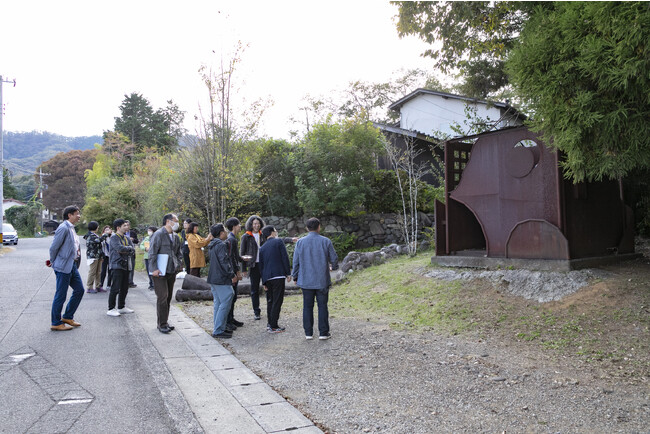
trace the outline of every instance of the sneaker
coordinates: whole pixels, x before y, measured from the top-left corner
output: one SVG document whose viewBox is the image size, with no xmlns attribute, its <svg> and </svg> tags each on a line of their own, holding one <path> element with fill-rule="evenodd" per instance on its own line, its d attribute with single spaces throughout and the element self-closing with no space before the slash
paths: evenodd
<svg viewBox="0 0 650 434">
<path fill-rule="evenodd" d="M 137 287 L 137 284 L 133 283 L 131 283 L 127 286 L 130 288 L 134 288 Z"/>
<path fill-rule="evenodd" d="M 134 310 L 129 308 L 125 306 L 117 311 L 121 314 L 125 314 L 132 313 L 134 312 Z"/>
<path fill-rule="evenodd" d="M 101 287 L 99 288 L 97 288 L 97 292 L 102 293 L 104 293 L 109 292 L 107 290 Z"/>
<path fill-rule="evenodd" d="M 254 317 L 255 320 L 261 320 L 261 315 L 259 314 L 255 314 Z"/>
<path fill-rule="evenodd" d="M 305 336 L 306 340 L 313 340 L 313 336 L 309 335 L 307 335 Z"/>
<path fill-rule="evenodd" d="M 97 293 L 97 290 L 89 288 L 86 292 L 89 293 Z"/>
<path fill-rule="evenodd" d="M 155 290 L 154 289 L 154 286 L 150 286 L 147 288 L 151 291 Z"/>
<path fill-rule="evenodd" d="M 281 333 L 285 331 L 285 329 L 280 327 L 276 328 L 273 328 L 269 327 L 268 329 L 267 327 L 267 332 L 272 334 Z"/>
<path fill-rule="evenodd" d="M 319 336 L 319 340 L 327 340 L 331 338 L 331 334 L 329 332 L 325 335 Z"/>
<path fill-rule="evenodd" d="M 235 331 L 238 328 L 230 323 L 226 325 L 225 330 L 231 332 Z"/>
<path fill-rule="evenodd" d="M 115 308 L 112 309 L 107 311 L 107 315 L 110 316 L 117 317 L 121 315 L 119 311 Z"/>
<path fill-rule="evenodd" d="M 243 322 L 233 319 L 232 321 L 232 325 L 233 324 L 238 327 L 242 327 L 244 324 Z"/>
<path fill-rule="evenodd" d="M 233 337 L 232 333 L 229 333 L 225 331 L 224 332 L 217 334 L 212 334 L 212 337 L 217 338 L 221 338 L 228 339 Z"/>
</svg>

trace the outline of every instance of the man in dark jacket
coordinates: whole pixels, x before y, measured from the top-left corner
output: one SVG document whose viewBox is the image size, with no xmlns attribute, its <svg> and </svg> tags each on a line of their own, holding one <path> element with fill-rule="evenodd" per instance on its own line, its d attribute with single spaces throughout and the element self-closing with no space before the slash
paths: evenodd
<svg viewBox="0 0 650 434">
<path fill-rule="evenodd" d="M 214 302 L 213 319 L 214 322 L 212 336 L 218 338 L 232 338 L 232 332 L 226 330 L 226 321 L 231 306 L 234 293 L 232 286 L 238 279 L 233 269 L 230 257 L 227 251 L 227 247 L 224 242 L 227 236 L 227 233 L 223 224 L 216 224 L 211 227 L 210 231 L 214 239 L 210 242 L 209 247 L 210 262 L 207 282 L 210 284 Z"/>
<path fill-rule="evenodd" d="M 266 240 L 260 249 L 259 254 L 260 259 L 259 263 L 261 274 L 261 280 L 267 291 L 266 295 L 267 301 L 267 315 L 268 319 L 267 330 L 270 333 L 278 333 L 282 332 L 286 329 L 278 325 L 279 316 L 284 297 L 285 287 L 285 277 L 287 282 L 291 282 L 291 273 L 288 254 L 283 241 L 277 238 L 277 232 L 273 226 L 265 226 L 262 230 L 262 234 Z"/>
<path fill-rule="evenodd" d="M 155 291 L 157 298 L 157 324 L 159 332 L 167 334 L 175 328 L 168 323 L 169 310 L 173 292 L 173 288 L 176 278 L 176 274 L 182 269 L 183 259 L 181 255 L 181 242 L 179 236 L 175 233 L 178 229 L 179 223 L 177 216 L 173 214 L 168 214 L 163 217 L 162 225 L 164 225 L 153 234 L 150 241 L 149 254 L 149 264 Z"/>
<path fill-rule="evenodd" d="M 233 298 L 228 316 L 226 329 L 233 331 L 238 327 L 244 326 L 243 322 L 239 321 L 234 318 L 234 309 L 237 298 L 239 281 L 242 280 L 242 274 L 240 270 L 243 261 L 239 253 L 237 236 L 241 229 L 240 221 L 235 216 L 227 220 L 225 225 L 228 231 L 228 236 L 225 242 L 226 244 L 233 268 L 237 276 L 237 282 L 233 283 L 232 285 L 234 292 Z"/>
<path fill-rule="evenodd" d="M 133 310 L 125 306 L 125 301 L 128 293 L 129 285 L 129 274 L 133 267 L 132 255 L 134 252 L 134 248 L 129 238 L 125 235 L 130 225 L 123 219 L 117 219 L 112 223 L 115 233 L 109 240 L 110 245 L 109 255 L 110 267 L 113 274 L 111 287 L 108 300 L 108 308 L 107 315 L 115 317 L 128 313 L 133 313 Z M 116 297 L 117 299 L 117 309 L 116 306 Z"/>
</svg>

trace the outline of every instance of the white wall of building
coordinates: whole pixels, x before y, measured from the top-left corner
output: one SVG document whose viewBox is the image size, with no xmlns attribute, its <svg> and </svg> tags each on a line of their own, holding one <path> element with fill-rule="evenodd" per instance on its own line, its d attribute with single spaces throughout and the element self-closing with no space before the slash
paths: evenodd
<svg viewBox="0 0 650 434">
<path fill-rule="evenodd" d="M 500 108 L 481 103 L 472 103 L 464 100 L 428 94 L 421 94 L 402 104 L 400 111 L 400 127 L 405 129 L 440 138 L 446 135 L 453 137 L 460 135 L 449 127 L 455 123 L 461 125 L 463 135 L 470 134 L 471 121 L 467 119 L 466 107 L 469 105 L 477 110 L 475 116 L 488 121 L 494 122 L 500 119 L 505 110 Z M 512 120 L 508 122 L 502 122 L 497 128 L 518 124 Z"/>
</svg>

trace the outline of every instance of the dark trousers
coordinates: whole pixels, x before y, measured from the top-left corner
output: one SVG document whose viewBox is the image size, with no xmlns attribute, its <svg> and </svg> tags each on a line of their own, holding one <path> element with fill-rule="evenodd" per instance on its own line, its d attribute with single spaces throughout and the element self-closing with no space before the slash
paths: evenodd
<svg viewBox="0 0 650 434">
<path fill-rule="evenodd" d="M 56 326 L 62 324 L 61 317 L 61 312 L 67 296 L 68 287 L 72 287 L 73 291 L 72 295 L 67 305 L 63 318 L 68 319 L 73 319 L 75 313 L 84 294 L 84 289 L 82 280 L 75 264 L 72 268 L 71 273 L 55 272 L 56 278 L 56 289 L 52 305 L 51 314 L 51 318 L 52 326 Z"/>
<path fill-rule="evenodd" d="M 108 278 L 106 284 L 106 288 L 110 288 L 112 285 L 112 270 L 109 269 L 109 257 L 104 257 L 104 259 L 102 263 L 102 267 L 100 279 L 100 286 L 104 288 L 104 281 L 107 276 L 108 276 Z"/>
<path fill-rule="evenodd" d="M 234 315 L 235 303 L 237 299 L 238 291 L 238 282 L 234 284 L 232 284 L 232 285 L 234 293 L 232 302 L 231 303 L 231 307 L 228 315 L 227 322 L 228 323 L 232 323 L 234 320 Z"/>
<path fill-rule="evenodd" d="M 267 303 L 267 311 L 268 325 L 272 328 L 278 328 L 278 322 L 282 305 L 283 303 L 285 292 L 285 279 L 278 279 L 268 280 L 265 284 L 267 291 L 266 295 Z"/>
<path fill-rule="evenodd" d="M 200 272 L 201 268 L 190 268 L 189 270 L 189 274 L 193 276 L 200 277 Z"/>
<path fill-rule="evenodd" d="M 116 297 L 117 299 L 117 308 L 120 309 L 125 307 L 125 301 L 128 293 L 129 285 L 129 271 L 122 269 L 113 269 L 112 283 L 108 300 L 108 309 L 110 310 L 116 308 Z"/>
<path fill-rule="evenodd" d="M 249 270 L 250 286 L 250 291 L 253 309 L 256 316 L 261 314 L 260 306 L 260 284 L 261 276 L 259 268 L 259 263 L 257 266 Z"/>
<path fill-rule="evenodd" d="M 329 289 L 302 289 L 303 297 L 303 326 L 306 336 L 313 336 L 313 324 L 314 320 L 313 315 L 314 299 L 316 299 L 318 307 L 318 327 L 320 336 L 326 336 L 329 332 L 329 322 L 328 317 L 329 315 L 327 303 L 328 305 Z"/>
<path fill-rule="evenodd" d="M 153 288 L 153 282 L 152 277 L 149 273 L 149 259 L 144 259 L 145 266 L 146 270 L 149 280 L 149 288 Z"/>
<path fill-rule="evenodd" d="M 189 273 L 190 269 L 190 264 L 189 249 L 183 249 L 182 252 L 183 256 L 184 264 L 185 271 Z"/>
<path fill-rule="evenodd" d="M 168 324 L 168 319 L 171 301 L 173 293 L 173 288 L 176 278 L 176 273 L 169 273 L 164 276 L 153 277 L 154 288 L 157 298 L 157 322 L 158 328 Z"/>
</svg>

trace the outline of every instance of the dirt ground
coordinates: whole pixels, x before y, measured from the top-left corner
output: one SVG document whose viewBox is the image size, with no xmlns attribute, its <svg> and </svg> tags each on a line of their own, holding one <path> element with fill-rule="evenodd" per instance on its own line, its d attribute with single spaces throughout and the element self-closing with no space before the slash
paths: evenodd
<svg viewBox="0 0 650 434">
<path fill-rule="evenodd" d="M 288 294 L 280 323 L 288 328 L 285 333 L 272 335 L 265 332 L 266 321 L 253 321 L 249 298 L 239 298 L 235 315 L 246 324 L 223 344 L 251 369 L 325 431 L 333 433 L 377 432 L 396 433 L 463 432 L 650 432 L 650 242 L 643 240 L 636 246 L 644 258 L 602 268 L 606 272 L 577 292 L 558 301 L 539 303 L 510 295 L 492 282 L 477 280 L 467 282 L 464 294 L 475 307 L 475 318 L 482 326 L 466 333 L 447 334 L 432 330 L 395 329 L 388 322 L 371 318 L 343 318 L 331 311 L 332 339 L 327 341 L 305 341 L 301 325 L 300 296 Z M 210 332 L 212 320 L 212 303 L 188 302 L 181 307 L 200 325 Z M 337 297 L 335 286 L 330 297 Z"/>
</svg>

